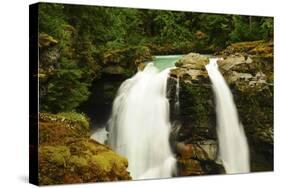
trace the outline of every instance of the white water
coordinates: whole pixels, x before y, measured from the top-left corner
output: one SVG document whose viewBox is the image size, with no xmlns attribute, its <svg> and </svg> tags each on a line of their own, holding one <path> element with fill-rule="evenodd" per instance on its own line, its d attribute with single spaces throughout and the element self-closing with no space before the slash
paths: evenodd
<svg viewBox="0 0 281 188">
<path fill-rule="evenodd" d="M 139 71 L 136 75 L 122 83 L 113 104 L 112 114 L 109 123 L 109 143 L 113 149 L 122 155 L 128 158 L 129 165 L 128 168 L 133 179 L 160 178 L 171 177 L 175 164 L 175 160 L 170 149 L 169 142 L 170 123 L 169 118 L 169 103 L 166 97 L 166 86 L 169 69 L 165 69 L 161 73 L 152 63 L 148 63 L 143 71 Z"/>
<path fill-rule="evenodd" d="M 106 131 L 105 127 L 103 128 L 101 128 L 94 130 L 93 135 L 92 133 L 91 138 L 103 144 L 105 144 L 106 139 L 107 141 L 107 136 L 108 132 Z"/>
<path fill-rule="evenodd" d="M 217 129 L 219 145 L 219 155 L 222 160 L 227 173 L 246 173 L 250 171 L 249 162 L 249 152 L 247 140 L 244 131 L 242 124 L 240 124 L 236 107 L 233 98 L 232 94 L 227 84 L 219 70 L 217 63 L 217 59 L 212 58 L 206 68 L 212 83 L 213 89 L 215 93 L 216 105 L 217 122 L 218 124 Z"/>
</svg>

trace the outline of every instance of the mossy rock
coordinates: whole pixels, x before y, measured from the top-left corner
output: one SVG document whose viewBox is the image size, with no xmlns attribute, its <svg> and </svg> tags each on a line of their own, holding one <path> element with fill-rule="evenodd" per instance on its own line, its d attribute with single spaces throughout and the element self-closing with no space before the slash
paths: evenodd
<svg viewBox="0 0 281 188">
<path fill-rule="evenodd" d="M 70 151 L 68 147 L 64 146 L 44 146 L 39 148 L 39 154 L 45 157 L 48 161 L 49 162 L 54 164 L 58 166 L 59 167 L 65 167 L 66 165 L 66 161 L 68 161 L 70 157 Z"/>
<path fill-rule="evenodd" d="M 208 75 L 208 74 L 205 68 L 205 65 L 207 65 L 209 61 L 209 57 L 196 53 L 189 53 L 178 60 L 175 64 L 177 68 L 171 70 L 170 72 L 170 76 L 176 78 L 178 78 L 183 82 L 188 85 L 189 84 L 196 83 L 209 82 Z"/>
<path fill-rule="evenodd" d="M 89 138 L 89 125 L 88 120 L 84 115 L 72 112 L 70 113 L 50 114 L 40 113 L 39 118 L 39 185 L 64 184 L 75 183 L 96 182 L 107 181 L 128 180 L 132 179 L 127 171 L 128 163 L 127 159 L 119 155 L 113 151 L 107 146 L 101 144 Z"/>
<path fill-rule="evenodd" d="M 89 137 L 89 133 L 90 131 L 88 119 L 83 114 L 79 114 L 74 112 L 68 112 L 66 113 L 53 114 L 45 113 L 40 113 L 39 116 L 39 132 L 40 130 L 39 142 L 43 144 L 44 143 L 61 143 L 68 140 L 69 139 L 74 138 Z"/>
<path fill-rule="evenodd" d="M 216 138 L 215 127 L 215 113 L 213 97 L 213 93 L 210 85 L 198 84 L 187 84 L 183 82 L 180 82 L 180 91 L 179 95 L 181 118 L 183 125 L 192 128 L 193 137 L 202 137 L 203 139 L 210 138 Z"/>
<path fill-rule="evenodd" d="M 193 69 L 205 69 L 205 67 L 204 66 L 208 64 L 209 60 L 209 58 L 205 56 L 198 53 L 189 53 L 178 60 L 175 64 L 178 67 Z"/>
<path fill-rule="evenodd" d="M 262 40 L 258 41 L 252 41 L 240 42 L 234 43 L 230 45 L 224 50 L 220 52 L 221 55 L 226 56 L 233 54 L 238 54 L 238 53 L 242 54 L 257 55 L 265 57 L 273 58 L 273 41 L 267 41 Z"/>
</svg>

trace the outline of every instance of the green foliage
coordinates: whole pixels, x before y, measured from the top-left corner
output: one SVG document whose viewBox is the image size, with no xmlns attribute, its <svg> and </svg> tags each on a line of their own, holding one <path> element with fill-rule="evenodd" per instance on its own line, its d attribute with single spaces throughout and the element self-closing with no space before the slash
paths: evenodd
<svg viewBox="0 0 281 188">
<path fill-rule="evenodd" d="M 203 40 L 205 45 L 215 45 L 223 47 L 229 42 L 246 41 L 266 39 L 270 39 L 273 35 L 273 18 L 265 17 L 218 14 L 212 14 L 184 12 L 136 9 L 88 6 L 54 4 L 40 4 L 39 21 L 39 29 L 55 37 L 60 37 L 66 29 L 64 25 L 72 25 L 77 31 L 77 37 L 85 39 L 97 48 L 113 48 L 113 49 L 125 47 L 129 45 L 142 45 L 150 42 L 163 44 L 168 43 L 174 43 L 175 46 L 182 46 L 178 43 L 187 43 L 191 41 L 195 43 L 199 40 Z M 204 32 L 202 37 L 195 36 L 198 31 Z"/>
<path fill-rule="evenodd" d="M 273 37 L 273 31 L 274 27 L 273 22 L 273 18 L 272 18 L 264 17 L 266 18 L 262 18 L 261 21 L 261 31 L 263 35 L 263 38 L 268 39 L 272 39 Z"/>
<path fill-rule="evenodd" d="M 189 23 L 187 19 L 184 17 L 186 17 L 185 13 L 181 12 L 165 11 L 159 11 L 159 12 L 155 18 L 154 17 L 155 24 L 159 26 L 160 28 L 160 40 L 166 42 L 174 43 L 178 43 L 182 41 L 186 41 L 191 39 L 192 38 L 192 34 L 188 27 Z"/>
<path fill-rule="evenodd" d="M 63 14 L 63 10 L 64 6 L 61 4 L 47 4 L 41 3 L 39 7 L 39 27 L 41 32 L 44 32 L 48 34 L 53 36 L 53 37 L 57 38 L 61 37 L 64 30 L 63 27 L 66 23 L 65 19 L 65 15 Z"/>
<path fill-rule="evenodd" d="M 187 85 L 185 84 L 181 84 L 181 88 L 183 89 L 183 94 L 184 95 L 180 96 L 180 101 L 185 101 L 185 103 L 190 105 L 184 105 L 180 108 L 184 110 L 180 112 L 189 120 L 187 121 L 193 122 L 197 125 L 202 125 L 206 124 L 206 122 L 210 121 L 209 116 L 212 112 L 212 108 L 209 104 L 208 105 L 209 101 L 205 99 L 211 99 L 212 97 L 209 88 L 203 87 L 196 84 Z"/>
<path fill-rule="evenodd" d="M 41 104 L 43 104 L 42 109 L 44 111 L 51 111 L 55 112 L 66 111 L 70 111 L 78 106 L 79 104 L 87 99 L 89 94 L 88 88 L 89 84 L 79 81 L 82 77 L 82 72 L 75 63 L 68 60 L 62 57 L 60 64 L 59 62 L 60 67 L 53 76 L 50 80 L 48 84 L 48 91 L 47 95 L 43 100 Z"/>
<path fill-rule="evenodd" d="M 202 31 L 207 34 L 205 41 L 208 43 L 206 44 L 211 44 L 219 46 L 225 46 L 228 39 L 229 32 L 231 31 L 231 20 L 229 15 L 225 15 L 207 14 L 202 14 L 199 16 L 200 22 L 199 24 Z"/>
<path fill-rule="evenodd" d="M 156 53 L 164 54 L 171 53 L 184 53 L 192 51 L 197 52 L 212 52 L 225 47 L 230 43 L 234 42 L 260 40 L 271 40 L 273 37 L 273 18 L 265 17 L 199 13 L 171 11 L 136 9 L 105 7 L 58 4 L 40 3 L 39 10 L 39 28 L 40 32 L 52 37 L 55 45 L 59 48 L 60 58 L 52 71 L 46 70 L 41 71 L 41 77 L 46 80 L 40 83 L 40 88 L 46 88 L 46 94 L 40 98 L 40 106 L 41 110 L 50 112 L 69 111 L 73 110 L 89 97 L 89 89 L 93 80 L 99 78 L 103 68 L 106 56 L 104 54 L 131 48 L 149 48 Z M 127 60 L 136 59 L 131 56 L 142 56 L 138 53 L 126 54 Z M 122 59 L 122 54 L 115 59 Z"/>
<path fill-rule="evenodd" d="M 272 39 L 273 35 L 273 18 L 267 18 L 251 16 L 233 16 L 232 18 L 233 22 L 233 26 L 234 28 L 230 34 L 230 39 L 232 42 L 247 41 L 251 41 L 263 39 L 267 40 Z"/>
</svg>

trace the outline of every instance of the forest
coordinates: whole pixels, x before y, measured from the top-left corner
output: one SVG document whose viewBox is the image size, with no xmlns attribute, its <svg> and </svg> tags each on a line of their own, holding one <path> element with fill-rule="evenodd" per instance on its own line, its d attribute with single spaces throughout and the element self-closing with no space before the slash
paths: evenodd
<svg viewBox="0 0 281 188">
<path fill-rule="evenodd" d="M 76 5 L 52 4 L 40 4 L 39 19 L 40 34 L 46 34 L 55 39 L 58 43 L 60 54 L 59 62 L 60 66 L 50 77 L 48 83 L 48 95 L 40 101 L 42 111 L 47 111 L 54 112 L 75 110 L 83 101 L 87 100 L 89 94 L 89 88 L 93 79 L 99 76 L 99 70 L 102 66 L 102 59 L 101 54 L 115 50 L 133 47 L 137 48 L 140 52 L 146 48 L 151 49 L 153 55 L 183 54 L 189 52 L 201 52 L 211 54 L 223 49 L 228 45 L 235 42 L 263 40 L 273 40 L 273 18 L 267 17 L 199 13 L 153 10 L 103 7 Z M 61 92 L 71 89 L 73 92 Z"/>
</svg>

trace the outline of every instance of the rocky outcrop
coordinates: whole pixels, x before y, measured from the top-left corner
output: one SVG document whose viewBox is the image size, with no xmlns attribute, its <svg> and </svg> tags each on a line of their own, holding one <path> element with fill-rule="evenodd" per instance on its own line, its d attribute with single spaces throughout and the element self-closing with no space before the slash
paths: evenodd
<svg viewBox="0 0 281 188">
<path fill-rule="evenodd" d="M 128 170 L 127 172 L 128 163 L 127 159 L 115 153 L 107 146 L 101 144 L 89 138 L 89 124 L 87 119 L 83 115 L 75 113 L 63 113 L 55 115 L 51 114 L 40 113 L 39 116 L 39 185 L 62 184 L 79 183 L 108 181 L 127 180 L 131 179 Z"/>
<path fill-rule="evenodd" d="M 113 50 L 108 50 L 104 52 L 103 53 L 100 58 L 101 60 L 102 66 L 103 68 L 102 73 L 106 75 L 119 75 L 120 77 L 127 78 L 132 76 L 137 70 L 139 64 L 147 61 L 151 61 L 152 60 L 152 56 L 150 51 L 149 48 L 143 46 L 141 47 L 130 47 L 121 49 Z"/>
<path fill-rule="evenodd" d="M 178 171 L 179 175 L 195 175 L 219 173 L 224 173 L 224 169 L 221 162 L 217 159 L 218 151 L 217 153 L 216 119 L 214 99 L 210 81 L 205 66 L 208 62 L 208 57 L 192 53 L 185 56 L 176 63 L 177 68 L 172 70 L 168 82 L 168 96 L 170 103 L 171 118 L 173 125 L 170 140 L 173 150 L 178 155 Z M 224 59 L 218 60 L 218 65 L 232 92 L 237 108 L 239 115 L 247 136 L 250 149 L 251 171 L 269 171 L 273 170 L 273 57 L 273 47 L 271 42 L 258 41 L 233 44 L 221 53 Z M 176 107 L 176 91 L 177 79 L 179 82 L 179 91 L 178 98 L 180 106 L 178 113 Z"/>
<path fill-rule="evenodd" d="M 218 61 L 219 66 L 232 91 L 237 107 L 242 124 L 243 123 L 250 147 L 251 157 L 251 171 L 264 171 L 273 170 L 273 63 L 272 54 L 263 54 L 264 52 L 255 55 L 247 54 L 239 54 L 227 56 L 224 60 Z"/>
<path fill-rule="evenodd" d="M 205 66 L 209 62 L 208 57 L 195 53 L 191 53 L 182 57 L 176 64 L 177 68 L 172 70 L 171 70 L 168 82 L 168 98 L 170 99 L 171 113 L 173 123 L 174 121 L 170 140 L 174 151 L 177 155 L 178 167 L 178 175 L 181 176 L 192 175 L 215 174 L 224 173 L 224 169 L 217 157 L 218 153 L 218 145 L 216 137 L 216 127 L 213 96 L 211 85 Z M 177 79 L 179 82 L 179 97 L 180 111 L 178 116 L 173 114 L 174 110 L 173 107 L 175 103 L 174 96 Z"/>
<path fill-rule="evenodd" d="M 238 54 L 249 55 L 262 56 L 268 58 L 273 58 L 273 41 L 266 41 L 260 40 L 262 41 L 258 41 L 242 42 L 234 43 L 230 45 L 224 50 L 218 53 L 218 54 L 223 56 L 225 57 L 231 55 Z"/>
<path fill-rule="evenodd" d="M 208 77 L 208 76 L 206 73 L 205 67 L 204 67 L 209 61 L 208 57 L 195 53 L 189 53 L 188 55 L 184 56 L 176 62 L 176 69 L 172 69 L 170 74 L 171 76 L 176 78 L 180 78 L 180 80 L 186 82 L 184 83 L 189 83 L 196 82 L 196 80 L 200 80 L 200 79 Z"/>
</svg>

